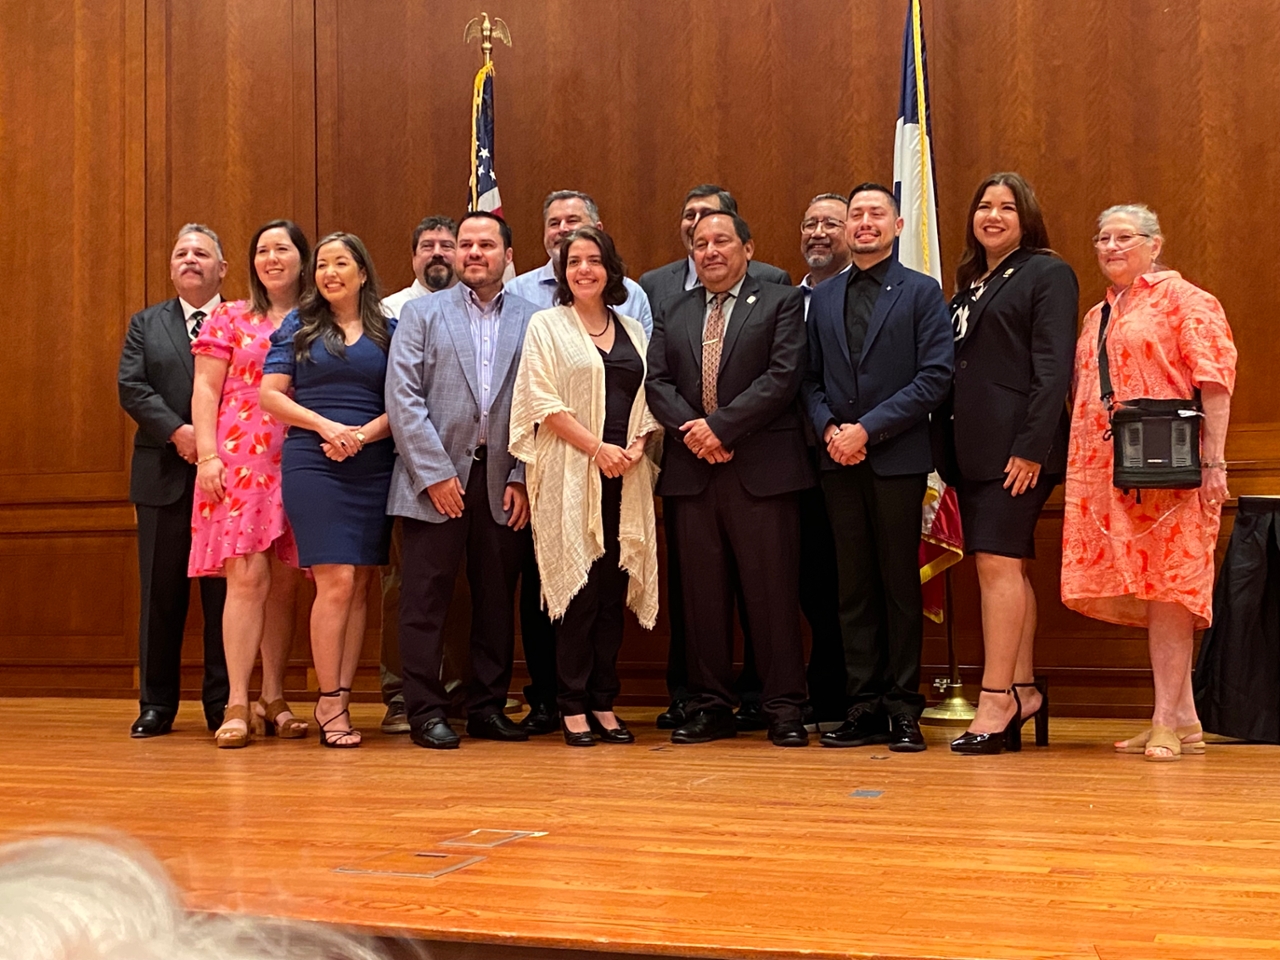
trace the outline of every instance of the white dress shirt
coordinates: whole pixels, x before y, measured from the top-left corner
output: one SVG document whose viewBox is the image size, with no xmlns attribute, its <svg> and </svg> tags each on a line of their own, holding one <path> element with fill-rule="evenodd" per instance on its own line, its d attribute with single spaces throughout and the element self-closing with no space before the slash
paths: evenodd
<svg viewBox="0 0 1280 960">
<path fill-rule="evenodd" d="M 183 311 L 186 328 L 189 338 L 194 339 L 193 329 L 195 324 L 191 317 L 198 310 L 204 313 L 202 320 L 207 320 L 215 308 L 220 304 L 222 299 L 220 293 L 216 293 L 205 305 L 198 307 L 193 306 L 179 296 L 179 301 Z"/>
<path fill-rule="evenodd" d="M 399 320 L 402 309 L 409 301 L 428 295 L 435 292 L 421 283 L 416 277 L 411 286 L 405 288 L 384 298 L 381 302 L 384 313 Z"/>
<path fill-rule="evenodd" d="M 746 277 L 745 275 L 727 291 L 723 291 L 728 295 L 722 306 L 722 311 L 724 319 L 724 332 L 727 333 L 734 306 Z M 703 329 L 705 335 L 706 323 L 712 309 L 712 301 L 716 294 L 706 290 L 706 307 L 704 313 L 704 320 Z"/>
<path fill-rule="evenodd" d="M 555 300 L 557 281 L 553 262 L 549 261 L 544 266 L 521 274 L 506 284 L 505 289 L 513 294 L 533 303 L 540 309 L 549 309 L 556 305 Z M 637 320 L 643 328 L 647 337 L 651 336 L 653 325 L 651 307 L 647 296 L 638 283 L 624 276 L 623 281 L 629 297 L 616 311 Z"/>
</svg>

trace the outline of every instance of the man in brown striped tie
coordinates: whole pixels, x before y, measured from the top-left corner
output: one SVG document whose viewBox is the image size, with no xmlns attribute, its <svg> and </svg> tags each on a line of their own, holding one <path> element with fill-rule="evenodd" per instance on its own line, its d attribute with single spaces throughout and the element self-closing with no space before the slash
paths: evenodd
<svg viewBox="0 0 1280 960">
<path fill-rule="evenodd" d="M 732 713 L 733 616 L 735 581 L 741 584 L 763 684 L 762 704 L 772 742 L 781 746 L 804 746 L 808 741 L 800 716 L 805 693 L 798 599 L 799 520 L 797 494 L 815 482 L 796 400 L 805 360 L 806 342 L 802 293 L 795 288 L 759 281 L 746 272 L 754 248 L 747 223 L 735 214 L 712 212 L 695 225 L 693 257 L 701 285 L 659 305 L 648 355 L 647 400 L 667 434 L 657 494 L 678 504 L 675 516 L 687 635 L 691 718 L 671 734 L 673 743 L 699 743 L 737 735 Z"/>
</svg>

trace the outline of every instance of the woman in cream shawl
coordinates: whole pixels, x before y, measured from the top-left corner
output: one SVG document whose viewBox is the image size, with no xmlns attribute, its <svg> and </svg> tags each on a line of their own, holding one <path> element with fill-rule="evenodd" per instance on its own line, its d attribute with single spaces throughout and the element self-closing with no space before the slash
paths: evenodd
<svg viewBox="0 0 1280 960">
<path fill-rule="evenodd" d="M 644 387 L 646 340 L 640 323 L 611 309 L 625 301 L 624 268 L 607 233 L 589 226 L 570 235 L 561 245 L 556 307 L 535 314 L 529 322 L 514 389 L 510 428 L 510 452 L 527 464 L 526 476 L 536 556 L 542 580 L 543 602 L 555 624 L 559 701 L 567 744 L 593 746 L 596 739 L 623 744 L 635 739 L 611 708 L 620 687 L 615 666 L 622 640 L 624 600 L 647 630 L 655 625 L 658 603 L 654 492 L 661 430 L 646 406 Z"/>
</svg>

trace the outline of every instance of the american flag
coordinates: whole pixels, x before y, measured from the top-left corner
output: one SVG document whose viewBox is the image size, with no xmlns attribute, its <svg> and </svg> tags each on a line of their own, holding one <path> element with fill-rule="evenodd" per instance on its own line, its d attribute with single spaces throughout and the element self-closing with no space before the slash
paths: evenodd
<svg viewBox="0 0 1280 960">
<path fill-rule="evenodd" d="M 493 63 L 486 63 L 475 76 L 473 99 L 473 123 L 472 154 L 468 211 L 487 211 L 502 215 L 502 204 L 494 167 L 494 114 Z"/>
</svg>

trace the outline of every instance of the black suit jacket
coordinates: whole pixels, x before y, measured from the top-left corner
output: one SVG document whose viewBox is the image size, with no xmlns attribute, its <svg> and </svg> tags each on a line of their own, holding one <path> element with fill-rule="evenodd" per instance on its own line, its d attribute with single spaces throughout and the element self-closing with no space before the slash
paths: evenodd
<svg viewBox="0 0 1280 960">
<path fill-rule="evenodd" d="M 196 468 L 182 459 L 168 439 L 178 427 L 191 422 L 191 405 L 194 377 L 194 360 L 181 306 L 177 298 L 141 310 L 131 318 L 120 359 L 118 374 L 118 390 L 121 406 L 139 424 L 134 440 L 129 500 L 136 504 L 160 507 L 178 501 L 194 478 Z"/>
<path fill-rule="evenodd" d="M 960 476 L 972 480 L 1000 479 L 1010 456 L 1015 456 L 1040 464 L 1046 476 L 1065 472 L 1070 416 L 1066 402 L 1070 388 L 1077 335 L 1079 283 L 1070 265 L 1053 255 L 1019 250 L 1007 257 L 967 316 L 967 334 L 957 345 L 953 392 L 935 417 L 941 442 L 940 467 L 952 482 Z"/>
<path fill-rule="evenodd" d="M 754 497 L 772 496 L 808 488 L 814 481 L 796 397 L 802 376 L 806 347 L 803 293 L 797 288 L 761 282 L 747 275 L 728 320 L 717 383 L 719 409 L 707 416 L 702 405 L 702 337 L 707 291 L 700 286 L 654 308 L 654 331 L 648 351 L 647 399 L 651 411 L 668 433 L 656 492 L 663 496 L 696 495 L 704 490 L 714 469 L 735 471 L 745 489 Z M 735 456 L 729 463 L 715 466 L 697 457 L 681 442 L 680 425 L 705 416 L 712 431 Z"/>
<path fill-rule="evenodd" d="M 686 292 L 684 285 L 688 267 L 687 258 L 651 270 L 642 275 L 638 282 L 647 295 L 655 316 L 661 303 L 679 296 Z M 748 275 L 760 281 L 790 286 L 791 278 L 785 271 L 769 264 L 753 260 L 748 262 Z"/>
</svg>

